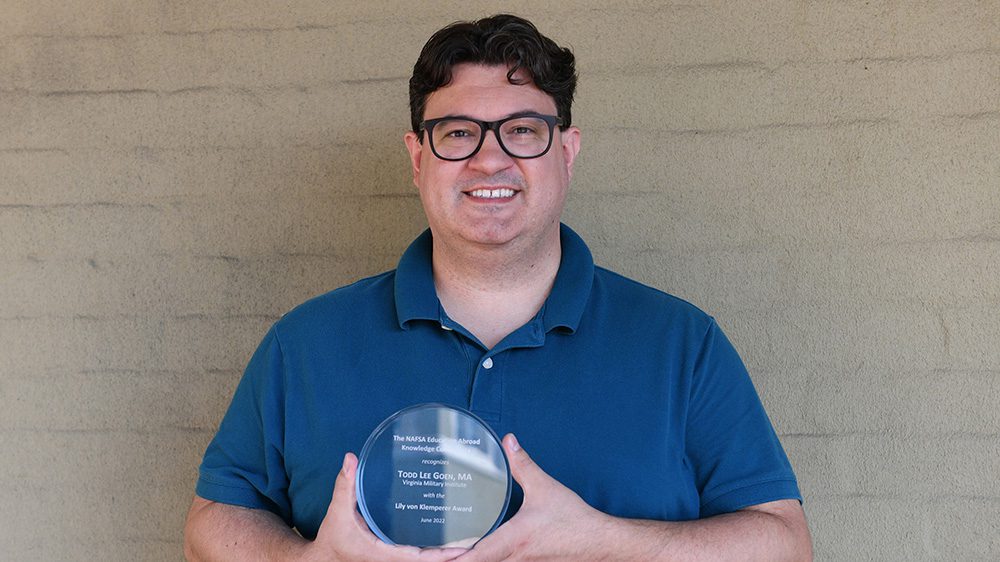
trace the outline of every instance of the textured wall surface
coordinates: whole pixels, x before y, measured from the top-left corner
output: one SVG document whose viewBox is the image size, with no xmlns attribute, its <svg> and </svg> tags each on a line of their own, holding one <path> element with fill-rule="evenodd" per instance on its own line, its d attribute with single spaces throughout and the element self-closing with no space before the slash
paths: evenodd
<svg viewBox="0 0 1000 562">
<path fill-rule="evenodd" d="M 1000 558 L 1000 8 L 998 0 L 712 2 L 513 1 L 504 8 L 531 17 L 548 34 L 576 50 L 582 77 L 574 116 L 585 137 L 565 220 L 587 239 L 600 263 L 692 301 L 716 316 L 744 357 L 800 477 L 819 560 L 995 560 Z M 0 0 L 0 535 L 0 557 L 9 560 L 180 560 L 183 519 L 192 496 L 196 467 L 254 347 L 274 319 L 308 297 L 392 267 L 403 248 L 425 225 L 400 138 L 408 124 L 406 80 L 419 48 L 432 31 L 453 20 L 487 15 L 496 8 L 491 2 L 311 1 Z"/>
</svg>

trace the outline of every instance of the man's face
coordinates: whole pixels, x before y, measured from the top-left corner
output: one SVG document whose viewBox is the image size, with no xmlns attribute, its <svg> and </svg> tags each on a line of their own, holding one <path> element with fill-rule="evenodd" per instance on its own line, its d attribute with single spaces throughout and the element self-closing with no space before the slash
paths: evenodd
<svg viewBox="0 0 1000 562">
<path fill-rule="evenodd" d="M 417 134 L 410 132 L 404 137 L 411 159 L 415 183 L 419 190 L 423 206 L 436 240 L 451 244 L 468 243 L 514 248 L 558 242 L 558 224 L 572 172 L 573 161 L 579 149 L 579 130 L 573 127 L 561 132 L 557 126 L 553 131 L 552 146 L 544 156 L 532 159 L 512 158 L 501 149 L 492 131 L 487 131 L 481 149 L 471 158 L 460 161 L 439 160 L 432 152 L 426 134 L 422 144 Z M 507 67 L 463 64 L 454 67 L 451 83 L 428 96 L 423 119 L 431 119 L 450 116 L 462 116 L 492 122 L 523 112 L 556 115 L 555 101 L 532 84 L 514 85 L 507 81 Z"/>
</svg>

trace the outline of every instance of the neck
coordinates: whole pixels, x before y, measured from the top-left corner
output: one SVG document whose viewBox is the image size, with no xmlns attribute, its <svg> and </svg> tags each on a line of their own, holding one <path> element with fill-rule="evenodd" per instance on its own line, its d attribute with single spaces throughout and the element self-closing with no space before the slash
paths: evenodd
<svg viewBox="0 0 1000 562">
<path fill-rule="evenodd" d="M 557 230 L 553 239 L 518 252 L 512 252 L 510 248 L 462 245 L 458 246 L 434 239 L 432 264 L 436 291 L 446 313 L 477 337 L 488 348 L 492 348 L 510 333 L 531 320 L 542 306 L 550 292 L 559 268 L 561 252 Z"/>
</svg>

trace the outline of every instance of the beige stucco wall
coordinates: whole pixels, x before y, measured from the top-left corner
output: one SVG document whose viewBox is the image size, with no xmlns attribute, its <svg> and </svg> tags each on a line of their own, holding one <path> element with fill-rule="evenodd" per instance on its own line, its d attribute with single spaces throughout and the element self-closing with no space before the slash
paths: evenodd
<svg viewBox="0 0 1000 562">
<path fill-rule="evenodd" d="M 527 16 L 578 55 L 581 80 L 574 116 L 585 138 L 565 219 L 590 242 L 598 262 L 692 301 L 716 316 L 744 357 L 800 477 L 819 560 L 996 560 L 1000 549 L 1000 1 L 716 1 L 690 3 L 640 1 L 512 2 L 504 8 Z M 495 12 L 490 2 L 319 1 L 0 0 L 0 548 L 4 560 L 177 560 L 198 462 L 250 354 L 270 323 L 300 300 L 394 266 L 401 249 L 425 226 L 400 139 L 408 123 L 405 79 L 425 37 L 446 22 Z"/>
</svg>

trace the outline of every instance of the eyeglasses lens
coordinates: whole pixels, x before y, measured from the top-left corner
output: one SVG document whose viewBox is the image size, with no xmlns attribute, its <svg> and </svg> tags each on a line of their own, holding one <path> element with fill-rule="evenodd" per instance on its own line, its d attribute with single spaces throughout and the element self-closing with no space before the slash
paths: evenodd
<svg viewBox="0 0 1000 562">
<path fill-rule="evenodd" d="M 503 147 L 513 156 L 521 158 L 532 158 L 541 155 L 549 147 L 550 128 L 546 120 L 535 117 L 527 116 L 506 120 L 498 125 L 499 137 Z M 462 119 L 447 119 L 437 123 L 433 128 L 431 139 L 433 147 L 439 156 L 448 159 L 463 159 L 472 155 L 480 145 L 484 131 L 478 122 Z"/>
</svg>

